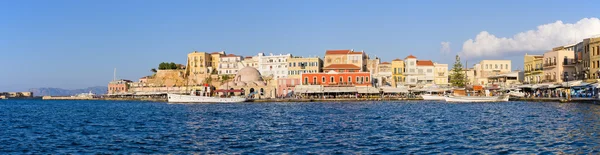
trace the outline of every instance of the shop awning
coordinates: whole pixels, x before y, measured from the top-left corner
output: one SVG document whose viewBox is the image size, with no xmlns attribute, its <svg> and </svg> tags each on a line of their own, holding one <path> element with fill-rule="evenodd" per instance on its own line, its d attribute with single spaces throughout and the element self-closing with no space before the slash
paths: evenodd
<svg viewBox="0 0 600 155">
<path fill-rule="evenodd" d="M 328 93 L 346 93 L 357 92 L 357 91 L 356 87 L 324 87 L 323 90 L 323 92 Z"/>
<path fill-rule="evenodd" d="M 387 93 L 409 93 L 408 89 L 406 88 L 399 88 L 387 87 L 387 88 L 385 87 L 381 89 L 384 91 L 382 92 Z"/>
<path fill-rule="evenodd" d="M 375 94 L 380 93 L 380 92 L 379 88 L 369 87 L 356 87 L 356 89 L 358 93 L 367 94 Z"/>
</svg>

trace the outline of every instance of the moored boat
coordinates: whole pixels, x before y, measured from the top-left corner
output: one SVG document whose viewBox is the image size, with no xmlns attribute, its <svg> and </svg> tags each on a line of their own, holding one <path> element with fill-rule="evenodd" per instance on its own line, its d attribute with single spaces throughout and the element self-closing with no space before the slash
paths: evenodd
<svg viewBox="0 0 600 155">
<path fill-rule="evenodd" d="M 420 96 L 424 99 L 422 100 L 443 100 L 441 101 L 445 100 L 445 96 L 443 96 L 432 94 L 424 94 Z"/>
<path fill-rule="evenodd" d="M 448 102 L 505 102 L 509 101 L 509 95 L 503 95 L 499 96 L 449 96 L 445 97 L 445 101 Z"/>
</svg>

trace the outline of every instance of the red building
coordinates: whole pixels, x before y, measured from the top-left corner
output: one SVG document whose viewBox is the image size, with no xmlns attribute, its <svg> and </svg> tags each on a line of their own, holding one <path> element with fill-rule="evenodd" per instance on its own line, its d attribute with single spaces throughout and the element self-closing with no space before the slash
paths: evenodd
<svg viewBox="0 0 600 155">
<path fill-rule="evenodd" d="M 370 72 L 344 72 L 342 73 L 334 71 L 330 71 L 325 73 L 302 73 L 302 81 L 304 85 L 313 85 L 334 86 L 372 86 L 371 77 Z"/>
<path fill-rule="evenodd" d="M 128 84 L 132 82 L 133 81 L 127 80 L 116 80 L 118 81 L 113 81 L 108 84 L 108 94 L 111 94 L 124 93 L 128 92 L 129 88 Z"/>
</svg>

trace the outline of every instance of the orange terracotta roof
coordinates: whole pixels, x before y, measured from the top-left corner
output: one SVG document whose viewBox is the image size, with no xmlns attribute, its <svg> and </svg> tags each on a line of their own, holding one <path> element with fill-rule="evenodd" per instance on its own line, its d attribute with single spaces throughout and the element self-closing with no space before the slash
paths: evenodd
<svg viewBox="0 0 600 155">
<path fill-rule="evenodd" d="M 434 63 L 430 60 L 417 60 L 417 63 L 416 61 L 417 66 L 434 66 Z"/>
<path fill-rule="evenodd" d="M 398 58 L 393 60 L 394 61 L 404 61 Z"/>
<path fill-rule="evenodd" d="M 359 69 L 361 68 L 357 66 L 352 64 L 332 64 L 323 68 L 328 69 Z"/>
<path fill-rule="evenodd" d="M 237 55 L 233 54 L 229 54 L 225 56 L 222 57 L 239 57 Z"/>
<path fill-rule="evenodd" d="M 250 56 L 246 56 L 245 59 L 252 59 L 254 57 Z"/>
<path fill-rule="evenodd" d="M 388 62 L 383 62 L 380 64 L 391 64 Z"/>
<path fill-rule="evenodd" d="M 352 50 L 328 50 L 327 49 L 326 54 L 334 55 L 332 54 L 363 54 L 363 52 L 356 52 Z"/>
<path fill-rule="evenodd" d="M 416 57 L 411 54 L 411 55 L 408 56 L 404 59 L 412 58 L 416 59 L 418 57 Z"/>
</svg>

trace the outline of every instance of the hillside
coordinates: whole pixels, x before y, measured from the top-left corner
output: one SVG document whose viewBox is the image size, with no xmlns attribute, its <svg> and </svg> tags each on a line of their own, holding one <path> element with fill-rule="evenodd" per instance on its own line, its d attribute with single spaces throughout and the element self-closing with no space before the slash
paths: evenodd
<svg viewBox="0 0 600 155">
<path fill-rule="evenodd" d="M 107 93 L 107 87 L 105 86 L 98 86 L 94 87 L 90 87 L 82 89 L 73 89 L 71 90 L 59 88 L 33 88 L 28 90 L 32 92 L 33 92 L 34 96 L 70 96 L 82 93 L 88 93 L 90 90 L 93 93 L 98 95 Z"/>
</svg>

